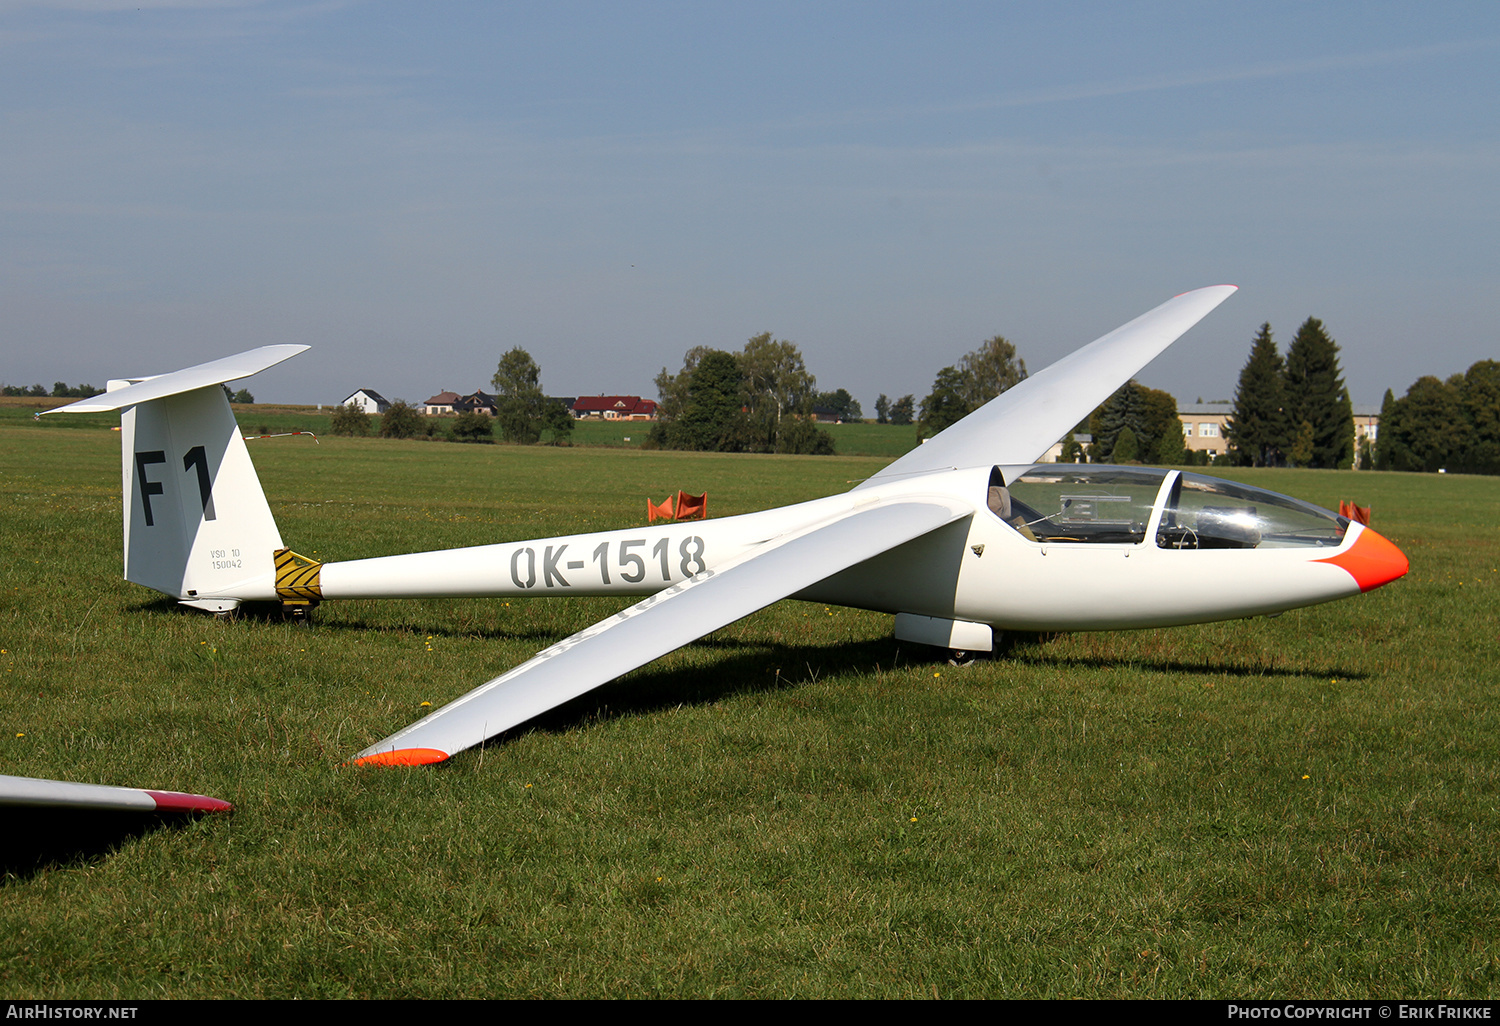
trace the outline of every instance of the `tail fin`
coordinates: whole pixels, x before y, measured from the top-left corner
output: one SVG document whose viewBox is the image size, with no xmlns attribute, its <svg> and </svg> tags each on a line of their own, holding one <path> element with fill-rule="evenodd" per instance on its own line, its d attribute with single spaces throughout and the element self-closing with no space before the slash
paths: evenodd
<svg viewBox="0 0 1500 1026">
<path fill-rule="evenodd" d="M 122 409 L 122 461 L 125 579 L 177 598 L 185 604 L 219 612 L 231 610 L 242 601 L 276 601 L 275 551 L 284 547 L 221 384 L 266 369 L 309 348 L 298 345 L 271 346 L 156 377 L 119 383 L 106 393 L 47 412 L 94 412 Z"/>
</svg>

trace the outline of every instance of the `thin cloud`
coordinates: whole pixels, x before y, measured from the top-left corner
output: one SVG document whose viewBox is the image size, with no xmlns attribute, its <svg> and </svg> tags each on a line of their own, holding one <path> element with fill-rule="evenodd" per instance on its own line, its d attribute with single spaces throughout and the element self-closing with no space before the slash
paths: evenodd
<svg viewBox="0 0 1500 1026">
<path fill-rule="evenodd" d="M 1270 62 L 1240 67 L 1229 67 L 1014 92 L 962 102 L 903 106 L 854 111 L 824 119 L 813 117 L 788 123 L 787 127 L 863 123 L 1078 102 L 1136 94 L 1198 88 L 1215 85 L 1358 70 L 1417 62 L 1495 48 L 1500 39 L 1483 38 L 1343 55 L 1329 55 L 1299 60 Z"/>
</svg>

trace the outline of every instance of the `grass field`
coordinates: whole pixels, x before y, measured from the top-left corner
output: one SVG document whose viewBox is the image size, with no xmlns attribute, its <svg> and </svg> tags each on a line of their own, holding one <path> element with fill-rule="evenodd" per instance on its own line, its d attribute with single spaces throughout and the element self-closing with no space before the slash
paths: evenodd
<svg viewBox="0 0 1500 1026">
<path fill-rule="evenodd" d="M 425 770 L 348 770 L 342 758 L 622 604 L 603 600 L 352 602 L 320 607 L 314 627 L 189 615 L 120 579 L 118 434 L 34 424 L 19 416 L 0 423 L 6 561 L 0 571 L 0 772 L 199 791 L 234 801 L 236 813 L 125 836 L 108 855 L 10 872 L 0 902 L 0 987 L 8 998 L 721 996 L 728 997 L 1493 997 L 1500 992 L 1500 781 L 1494 694 L 1500 665 L 1500 480 L 1280 470 L 1233 475 L 1326 505 L 1355 498 L 1412 560 L 1408 578 L 1363 597 L 1277 617 L 1169 630 L 1021 639 L 1005 658 L 957 670 L 891 640 L 889 616 L 785 601 L 650 665 L 489 746 Z M 641 523 L 647 496 L 708 491 L 711 515 L 727 515 L 842 490 L 885 464 L 881 457 L 730 457 L 600 448 L 538 449 L 327 438 L 250 442 L 284 538 L 301 552 L 337 559 Z"/>
</svg>

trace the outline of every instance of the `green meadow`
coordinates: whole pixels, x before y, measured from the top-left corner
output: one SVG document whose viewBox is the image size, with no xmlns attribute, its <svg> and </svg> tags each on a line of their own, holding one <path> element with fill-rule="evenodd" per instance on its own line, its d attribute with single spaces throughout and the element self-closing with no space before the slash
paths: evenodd
<svg viewBox="0 0 1500 1026">
<path fill-rule="evenodd" d="M 186 612 L 121 578 L 119 436 L 104 416 L 73 427 L 0 417 L 0 689 L 0 772 L 201 792 L 233 801 L 233 814 L 125 831 L 102 851 L 28 864 L 23 852 L 58 824 L 44 816 L 12 820 L 0 910 L 0 988 L 8 998 L 829 997 L 1492 998 L 1500 993 L 1500 738 L 1494 699 L 1500 671 L 1500 480 L 1299 470 L 1225 473 L 1328 506 L 1353 498 L 1412 560 L 1407 578 L 1359 598 L 1266 618 L 1157 631 L 1016 638 L 1001 657 L 959 669 L 892 638 L 890 616 L 785 601 L 640 669 L 484 747 L 429 769 L 346 769 L 348 755 L 622 605 L 608 600 L 350 602 L 320 606 L 310 628 L 256 615 L 224 620 Z M 249 442 L 286 543 L 325 561 L 643 523 L 647 497 L 705 491 L 714 517 L 843 491 L 893 454 L 820 458 L 662 453 L 633 447 L 516 448 L 324 437 Z"/>
</svg>

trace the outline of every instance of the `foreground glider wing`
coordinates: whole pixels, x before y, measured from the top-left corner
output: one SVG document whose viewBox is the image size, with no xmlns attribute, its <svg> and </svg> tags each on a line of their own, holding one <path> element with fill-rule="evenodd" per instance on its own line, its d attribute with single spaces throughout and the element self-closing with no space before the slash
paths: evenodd
<svg viewBox="0 0 1500 1026">
<path fill-rule="evenodd" d="M 973 506 L 951 498 L 892 499 L 772 540 L 734 562 L 698 574 L 540 652 L 536 657 L 444 706 L 422 720 L 359 753 L 353 761 L 364 764 L 420 764 L 438 762 L 536 716 L 729 623 L 802 590 L 842 570 L 973 514 Z"/>
<path fill-rule="evenodd" d="M 869 487 L 895 477 L 940 470 L 987 465 L 1018 465 L 1031 464 L 1131 377 L 1238 289 L 1233 285 L 1221 285 L 1199 289 L 1178 296 L 1078 350 L 1018 384 L 876 474 L 858 487 Z"/>
<path fill-rule="evenodd" d="M 70 782 L 28 777 L 0 776 L 0 806 L 13 806 L 149 812 L 222 812 L 233 809 L 229 803 L 207 796 L 183 793 Z"/>
<path fill-rule="evenodd" d="M 305 345 L 282 344 L 263 347 L 192 367 L 140 380 L 126 386 L 46 412 L 51 413 L 65 412 L 76 413 L 105 412 L 247 377 L 269 368 L 310 348 Z"/>
</svg>

